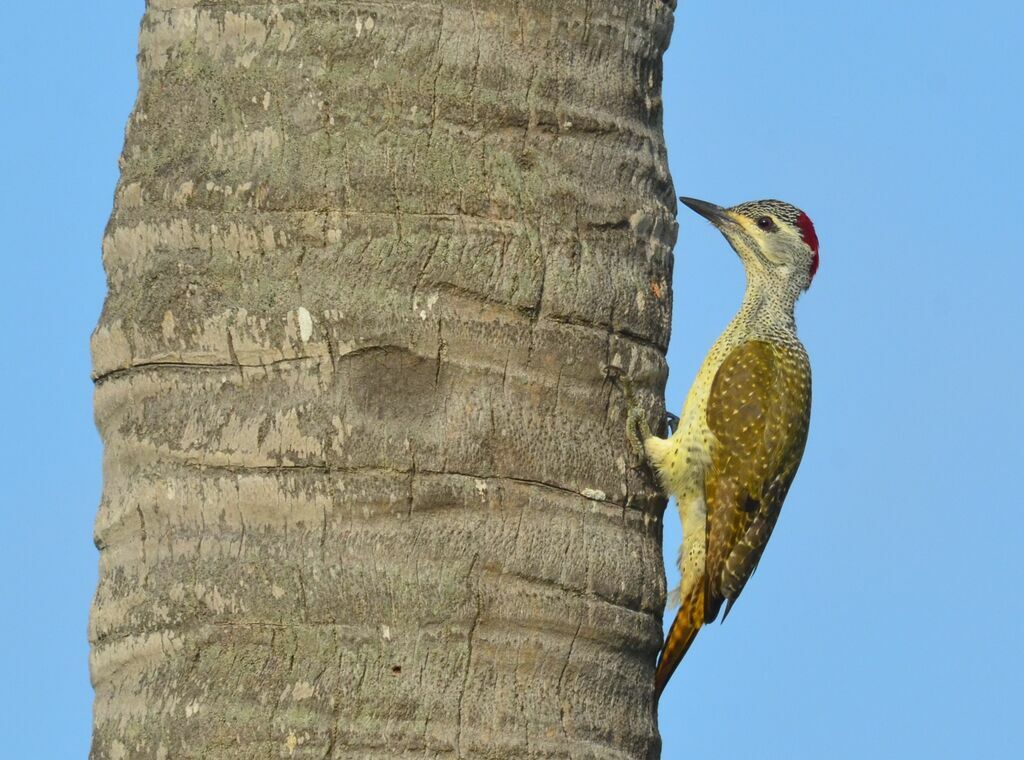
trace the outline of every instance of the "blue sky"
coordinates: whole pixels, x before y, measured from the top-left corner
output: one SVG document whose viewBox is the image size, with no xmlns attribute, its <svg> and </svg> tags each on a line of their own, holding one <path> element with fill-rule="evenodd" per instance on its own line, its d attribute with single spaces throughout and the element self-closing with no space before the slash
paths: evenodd
<svg viewBox="0 0 1024 760">
<path fill-rule="evenodd" d="M 799 328 L 811 354 L 815 380 L 812 429 L 804 462 L 764 560 L 726 624 L 704 630 L 666 692 L 661 719 L 666 758 L 1012 757 L 1024 741 L 1021 646 L 1024 630 L 1021 494 L 1024 365 L 1021 244 L 1024 65 L 1018 52 L 1024 12 L 1017 2 L 893 2 L 827 3 L 796 0 L 783 3 L 681 2 L 665 71 L 666 134 L 677 192 L 724 204 L 775 196 L 800 205 L 815 220 L 822 247 L 822 269 L 798 308 Z M 0 438 L 6 492 L 0 574 L 9 622 L 0 628 L 0 729 L 11 757 L 82 757 L 88 746 L 90 708 L 85 627 L 97 566 L 90 533 L 100 490 L 100 449 L 92 418 L 87 339 L 103 301 L 100 238 L 110 209 L 124 124 L 134 98 L 139 2 L 58 2 L 47 5 L 16 3 L 4 13 L 10 33 L 0 51 L 3 103 L 0 199 L 8 286 L 0 307 L 9 339 L 2 375 L 7 434 Z M 739 302 L 743 280 L 739 262 L 708 223 L 681 209 L 668 404 L 677 412 L 698 363 Z M 665 530 L 668 555 L 680 538 L 672 519 Z"/>
</svg>

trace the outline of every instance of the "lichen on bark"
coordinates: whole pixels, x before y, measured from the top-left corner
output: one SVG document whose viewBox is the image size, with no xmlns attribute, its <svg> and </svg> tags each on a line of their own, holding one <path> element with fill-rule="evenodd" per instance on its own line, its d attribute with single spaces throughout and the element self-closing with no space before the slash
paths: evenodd
<svg viewBox="0 0 1024 760">
<path fill-rule="evenodd" d="M 476 1 L 413 2 L 150 0 L 141 26 L 138 100 L 129 122 L 113 213 L 103 244 L 109 291 L 93 341 L 97 421 L 104 443 L 104 490 L 96 524 L 101 576 L 89 625 L 96 701 L 93 758 L 397 757 L 650 757 L 659 751 L 650 687 L 665 597 L 660 547 L 662 499 L 626 451 L 622 396 L 604 373 L 609 364 L 629 371 L 656 411 L 665 378 L 675 206 L 661 129 L 661 59 L 672 24 L 672 4 L 660 0 Z"/>
</svg>

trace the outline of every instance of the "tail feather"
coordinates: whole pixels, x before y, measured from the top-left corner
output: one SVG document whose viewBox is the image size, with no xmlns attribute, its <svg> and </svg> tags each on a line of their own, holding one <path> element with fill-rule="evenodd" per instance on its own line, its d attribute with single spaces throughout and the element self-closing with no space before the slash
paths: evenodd
<svg viewBox="0 0 1024 760">
<path fill-rule="evenodd" d="M 687 597 L 678 611 L 666 638 L 658 663 L 655 676 L 655 699 L 659 698 L 667 683 L 692 644 L 704 621 L 704 601 L 703 584 L 698 584 Z"/>
</svg>

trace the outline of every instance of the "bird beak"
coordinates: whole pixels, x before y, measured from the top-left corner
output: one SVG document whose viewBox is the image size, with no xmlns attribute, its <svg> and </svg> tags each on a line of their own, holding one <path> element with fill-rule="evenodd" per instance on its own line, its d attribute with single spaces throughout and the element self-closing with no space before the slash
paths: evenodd
<svg viewBox="0 0 1024 760">
<path fill-rule="evenodd" d="M 692 198 L 684 197 L 680 197 L 680 201 L 697 213 L 705 218 L 718 228 L 721 229 L 725 226 L 732 226 L 736 224 L 728 210 L 712 203 Z"/>
</svg>

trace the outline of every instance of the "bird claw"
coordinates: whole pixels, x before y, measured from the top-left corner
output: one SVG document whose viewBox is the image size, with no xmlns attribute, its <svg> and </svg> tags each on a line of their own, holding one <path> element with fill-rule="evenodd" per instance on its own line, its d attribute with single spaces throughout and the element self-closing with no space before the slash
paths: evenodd
<svg viewBox="0 0 1024 760">
<path fill-rule="evenodd" d="M 670 412 L 665 412 L 665 423 L 668 429 L 669 434 L 673 435 L 677 429 L 680 421 L 680 417 Z"/>
</svg>

